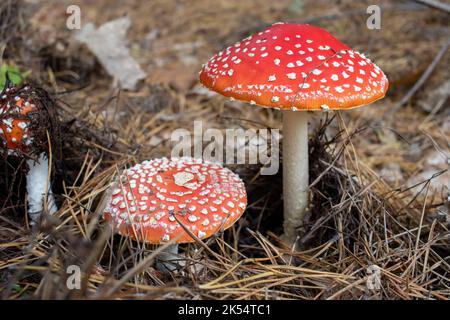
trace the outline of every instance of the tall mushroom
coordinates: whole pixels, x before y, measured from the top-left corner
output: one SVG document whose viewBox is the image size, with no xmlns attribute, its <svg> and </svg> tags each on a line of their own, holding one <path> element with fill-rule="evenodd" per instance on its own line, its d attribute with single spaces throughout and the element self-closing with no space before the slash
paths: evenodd
<svg viewBox="0 0 450 320">
<path fill-rule="evenodd" d="M 49 171 L 47 133 L 47 128 L 43 124 L 49 121 L 49 115 L 43 110 L 41 98 L 47 99 L 47 97 L 41 97 L 41 89 L 37 90 L 28 85 L 21 87 L 11 87 L 7 86 L 0 94 L 0 146 L 7 150 L 8 154 L 14 156 L 22 157 L 26 159 L 27 170 L 26 187 L 28 198 L 28 212 L 32 222 L 37 221 L 45 208 L 44 201 L 46 201 L 49 214 L 55 213 L 57 209 L 51 189 L 51 185 L 49 179 Z"/>
<path fill-rule="evenodd" d="M 216 164 L 193 158 L 184 157 L 182 158 L 164 158 L 145 161 L 124 171 L 115 182 L 107 199 L 104 214 L 105 220 L 112 222 L 114 230 L 121 235 L 139 241 L 154 244 L 175 241 L 176 243 L 168 248 L 167 252 L 161 256 L 165 260 L 160 264 L 163 270 L 173 270 L 178 251 L 178 243 L 188 243 L 196 240 L 184 229 L 189 231 L 199 239 L 204 239 L 230 227 L 238 220 L 246 208 L 247 198 L 244 184 L 238 176 L 228 169 Z"/>
<path fill-rule="evenodd" d="M 200 82 L 208 88 L 228 97 L 258 105 L 283 111 L 283 181 L 284 215 L 284 237 L 292 243 L 297 236 L 296 228 L 301 225 L 308 203 L 308 113 L 300 111 L 349 109 L 369 104 L 385 96 L 388 86 L 388 80 L 380 69 L 362 54 L 353 50 L 322 29 L 311 25 L 277 23 L 225 49 L 212 57 L 203 67 L 200 73 Z"/>
</svg>

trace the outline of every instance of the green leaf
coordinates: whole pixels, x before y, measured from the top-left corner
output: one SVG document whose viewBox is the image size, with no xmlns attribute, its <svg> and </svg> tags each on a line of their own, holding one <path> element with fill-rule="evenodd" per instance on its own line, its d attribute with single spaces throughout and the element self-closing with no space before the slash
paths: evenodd
<svg viewBox="0 0 450 320">
<path fill-rule="evenodd" d="M 6 81 L 6 74 L 8 74 L 10 81 L 15 85 L 20 85 L 25 78 L 29 75 L 29 72 L 22 73 L 18 67 L 5 64 L 0 67 L 0 92 L 4 88 Z"/>
<path fill-rule="evenodd" d="M 22 286 L 21 286 L 18 284 L 14 284 L 12 288 L 12 290 L 14 293 L 18 293 L 21 292 L 22 288 L 23 290 Z"/>
</svg>

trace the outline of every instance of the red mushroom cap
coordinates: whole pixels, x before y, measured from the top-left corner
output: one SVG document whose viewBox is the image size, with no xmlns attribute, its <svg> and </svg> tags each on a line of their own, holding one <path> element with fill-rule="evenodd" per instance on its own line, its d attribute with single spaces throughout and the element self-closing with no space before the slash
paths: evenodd
<svg viewBox="0 0 450 320">
<path fill-rule="evenodd" d="M 200 81 L 207 87 L 225 96 L 268 107 L 297 110 L 310 110 L 349 109 L 368 104 L 385 96 L 388 86 L 388 81 L 381 69 L 360 53 L 354 51 L 323 29 L 310 25 L 278 23 L 229 47 L 212 57 L 200 72 Z"/>
<path fill-rule="evenodd" d="M 24 87 L 20 92 L 15 89 L 17 88 L 6 88 L 0 96 L 0 140 L 10 153 L 26 152 L 33 139 L 30 135 L 29 129 L 30 125 L 30 113 L 36 111 L 36 106 L 29 97 L 29 87 Z"/>
<path fill-rule="evenodd" d="M 118 233 L 136 240 L 157 244 L 175 239 L 177 243 L 191 242 L 195 241 L 183 228 L 180 223 L 191 232 L 200 239 L 209 237 L 217 232 L 228 228 L 236 222 L 245 210 L 247 202 L 245 187 L 240 178 L 230 170 L 219 165 L 192 158 L 184 157 L 170 159 L 164 158 L 145 161 L 124 171 L 113 188 L 104 213 L 104 219 L 113 222 L 114 227 Z"/>
</svg>

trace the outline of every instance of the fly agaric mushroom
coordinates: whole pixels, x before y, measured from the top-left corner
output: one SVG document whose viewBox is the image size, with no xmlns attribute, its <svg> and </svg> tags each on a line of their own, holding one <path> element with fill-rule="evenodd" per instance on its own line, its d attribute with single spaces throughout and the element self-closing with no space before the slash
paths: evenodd
<svg viewBox="0 0 450 320">
<path fill-rule="evenodd" d="M 228 97 L 258 105 L 283 111 L 283 162 L 284 234 L 286 240 L 293 242 L 296 237 L 296 229 L 301 223 L 308 204 L 308 113 L 298 111 L 351 109 L 371 103 L 385 96 L 388 86 L 388 80 L 382 71 L 365 56 L 342 43 L 325 30 L 311 25 L 277 23 L 229 47 L 215 55 L 204 65 L 200 73 L 200 82 L 210 89 Z"/>
<path fill-rule="evenodd" d="M 153 244 L 175 241 L 176 245 L 170 245 L 165 255 L 169 263 L 161 263 L 166 269 L 173 270 L 170 261 L 175 260 L 178 249 L 178 243 L 187 243 L 196 241 L 185 229 L 185 228 L 199 239 L 204 239 L 230 227 L 238 220 L 246 208 L 247 200 L 245 187 L 238 175 L 220 165 L 188 157 L 180 158 L 164 158 L 145 161 L 126 170 L 122 173 L 114 184 L 106 201 L 106 206 L 103 214 L 105 219 L 112 222 L 114 228 L 119 234 L 136 240 Z"/>
<path fill-rule="evenodd" d="M 25 157 L 28 169 L 26 181 L 26 187 L 28 198 L 28 212 L 30 217 L 33 222 L 37 221 L 44 208 L 44 201 L 47 197 L 47 209 L 50 214 L 56 213 L 57 209 L 51 190 L 51 186 L 48 179 L 49 175 L 49 166 L 47 153 L 42 146 L 47 144 L 46 129 L 41 127 L 41 120 L 47 117 L 38 107 L 35 100 L 39 100 L 39 93 L 30 86 L 24 86 L 20 88 L 7 86 L 0 94 L 0 146 L 7 150 L 8 154 L 14 156 Z M 45 143 L 41 141 L 45 139 Z"/>
</svg>

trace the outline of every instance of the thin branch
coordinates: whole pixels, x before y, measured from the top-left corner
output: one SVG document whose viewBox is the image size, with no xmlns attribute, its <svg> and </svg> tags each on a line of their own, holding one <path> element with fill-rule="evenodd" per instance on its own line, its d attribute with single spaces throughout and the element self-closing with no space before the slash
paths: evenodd
<svg viewBox="0 0 450 320">
<path fill-rule="evenodd" d="M 398 104 L 385 114 L 385 116 L 391 114 L 395 112 L 404 105 L 407 104 L 414 95 L 426 82 L 434 70 L 437 65 L 443 57 L 446 52 L 450 46 L 450 38 L 446 44 L 442 47 L 431 63 L 426 70 L 412 88 L 408 92 Z"/>
<path fill-rule="evenodd" d="M 435 0 L 415 0 L 415 1 L 440 10 L 450 13 L 450 4 L 443 3 L 439 1 Z"/>
</svg>

